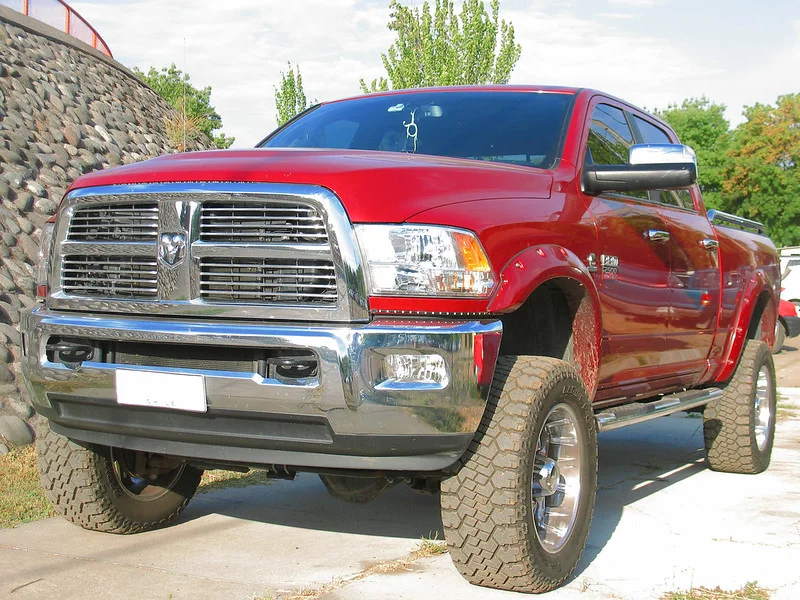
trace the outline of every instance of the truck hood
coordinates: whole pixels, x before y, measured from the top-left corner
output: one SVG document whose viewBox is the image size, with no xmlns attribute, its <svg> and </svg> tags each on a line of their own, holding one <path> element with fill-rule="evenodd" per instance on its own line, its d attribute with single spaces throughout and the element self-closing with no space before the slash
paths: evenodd
<svg viewBox="0 0 800 600">
<path fill-rule="evenodd" d="M 177 182 L 228 182 L 312 184 L 328 188 L 340 198 L 353 222 L 402 222 L 423 211 L 449 204 L 492 198 L 549 198 L 553 175 L 544 170 L 482 161 L 374 151 L 298 149 L 253 149 L 208 151 L 168 155 L 134 164 L 92 173 L 78 178 L 69 189 L 110 185 Z"/>
</svg>

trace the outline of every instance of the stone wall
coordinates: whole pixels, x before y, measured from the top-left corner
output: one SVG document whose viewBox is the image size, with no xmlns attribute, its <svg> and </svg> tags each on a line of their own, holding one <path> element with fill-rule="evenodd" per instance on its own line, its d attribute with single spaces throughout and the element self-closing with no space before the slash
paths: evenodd
<svg viewBox="0 0 800 600">
<path fill-rule="evenodd" d="M 175 150 L 165 132 L 165 119 L 175 119 L 176 115 L 169 105 L 125 68 L 89 46 L 35 20 L 0 5 L 0 126 L 0 343 L 0 454 L 12 446 L 30 442 L 33 436 L 29 426 L 36 418 L 22 388 L 18 363 L 21 353 L 18 325 L 21 311 L 35 304 L 35 267 L 37 263 L 40 228 L 55 211 L 70 182 L 84 173 L 146 159 Z"/>
</svg>

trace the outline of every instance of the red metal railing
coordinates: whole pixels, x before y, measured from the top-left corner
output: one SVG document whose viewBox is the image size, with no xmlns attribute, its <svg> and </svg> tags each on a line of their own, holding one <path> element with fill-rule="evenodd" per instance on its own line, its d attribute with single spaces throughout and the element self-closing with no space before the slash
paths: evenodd
<svg viewBox="0 0 800 600">
<path fill-rule="evenodd" d="M 6 6 L 58 29 L 90 45 L 100 51 L 113 58 L 111 51 L 98 32 L 79 14 L 62 0 L 0 0 L 0 5 Z"/>
</svg>

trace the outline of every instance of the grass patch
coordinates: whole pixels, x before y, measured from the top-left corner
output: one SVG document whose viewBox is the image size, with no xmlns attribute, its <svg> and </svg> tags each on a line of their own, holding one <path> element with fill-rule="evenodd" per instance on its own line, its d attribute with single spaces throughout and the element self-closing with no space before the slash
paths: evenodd
<svg viewBox="0 0 800 600">
<path fill-rule="evenodd" d="M 256 485 L 262 485 L 270 482 L 266 471 L 260 470 L 252 470 L 248 472 L 241 472 L 216 469 L 217 470 L 205 471 L 197 491 L 200 494 L 228 488 L 241 488 Z"/>
<path fill-rule="evenodd" d="M 740 589 L 730 591 L 722 589 L 718 587 L 711 589 L 703 587 L 695 588 L 688 591 L 676 592 L 669 592 L 662 596 L 661 600 L 769 600 L 771 596 L 771 590 L 766 589 L 758 586 L 757 582 L 749 582 Z"/>
<path fill-rule="evenodd" d="M 792 418 L 800 416 L 800 406 L 799 404 L 780 394 L 777 395 L 777 408 L 776 415 L 779 419 Z"/>
<path fill-rule="evenodd" d="M 425 537 L 421 538 L 418 548 L 414 551 L 412 553 L 410 557 L 414 561 L 421 558 L 427 558 L 447 553 L 447 546 L 445 541 L 438 538 L 438 532 L 436 532 L 433 537 Z"/>
<path fill-rule="evenodd" d="M 0 456 L 0 520 L 0 528 L 6 528 L 52 516 L 54 512 L 50 504 L 45 497 L 41 485 L 36 464 L 36 454 L 33 444 L 20 448 L 15 448 L 5 455 Z"/>
<path fill-rule="evenodd" d="M 49 502 L 46 498 L 40 482 L 36 460 L 36 453 L 34 444 L 23 447 L 11 449 L 10 453 L 0 456 L 0 529 L 7 528 L 50 517 L 55 514 Z M 222 470 L 212 470 L 204 473 L 197 493 L 205 493 L 231 487 L 244 487 L 268 483 L 266 471 L 251 471 L 246 473 Z"/>
<path fill-rule="evenodd" d="M 334 579 L 329 583 L 317 588 L 305 588 L 282 598 L 282 600 L 316 600 L 324 595 L 330 594 L 351 584 L 373 575 L 382 575 L 402 573 L 408 571 L 417 561 L 446 553 L 447 549 L 446 543 L 438 538 L 438 531 L 433 537 L 421 538 L 418 547 L 405 557 L 393 560 L 384 561 L 373 565 L 361 572 L 351 577 Z"/>
</svg>

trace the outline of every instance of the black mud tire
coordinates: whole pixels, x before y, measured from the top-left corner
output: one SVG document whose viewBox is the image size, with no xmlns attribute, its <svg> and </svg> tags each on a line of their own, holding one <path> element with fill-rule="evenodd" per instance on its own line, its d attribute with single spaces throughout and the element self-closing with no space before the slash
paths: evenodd
<svg viewBox="0 0 800 600">
<path fill-rule="evenodd" d="M 121 483 L 119 452 L 103 446 L 81 445 L 51 430 L 48 421 L 42 419 L 38 427 L 36 446 L 40 476 L 46 495 L 57 512 L 72 522 L 86 529 L 111 533 L 126 534 L 138 533 L 162 527 L 175 520 L 185 508 L 196 490 L 203 470 L 183 464 L 172 472 L 147 485 L 147 494 L 134 494 Z"/>
<path fill-rule="evenodd" d="M 445 536 L 451 557 L 459 572 L 472 584 L 512 591 L 541 593 L 552 590 L 563 584 L 574 571 L 585 547 L 593 512 L 597 480 L 597 437 L 594 416 L 584 385 L 573 367 L 561 360 L 539 357 L 500 357 L 498 362 L 487 408 L 475 438 L 458 464 L 456 473 L 441 482 L 441 510 Z M 571 512 L 573 519 L 560 547 L 547 550 L 537 530 L 533 488 L 535 457 L 546 421 L 559 410 L 568 412 L 574 422 L 580 457 L 572 478 L 580 482 L 580 493 Z"/>
<path fill-rule="evenodd" d="M 775 369 L 770 349 L 767 344 L 759 340 L 748 340 L 739 362 L 730 381 L 724 387 L 722 397 L 708 404 L 703 413 L 704 435 L 707 463 L 712 470 L 731 473 L 754 474 L 762 472 L 769 466 L 774 439 L 776 410 L 776 392 Z"/>
</svg>

